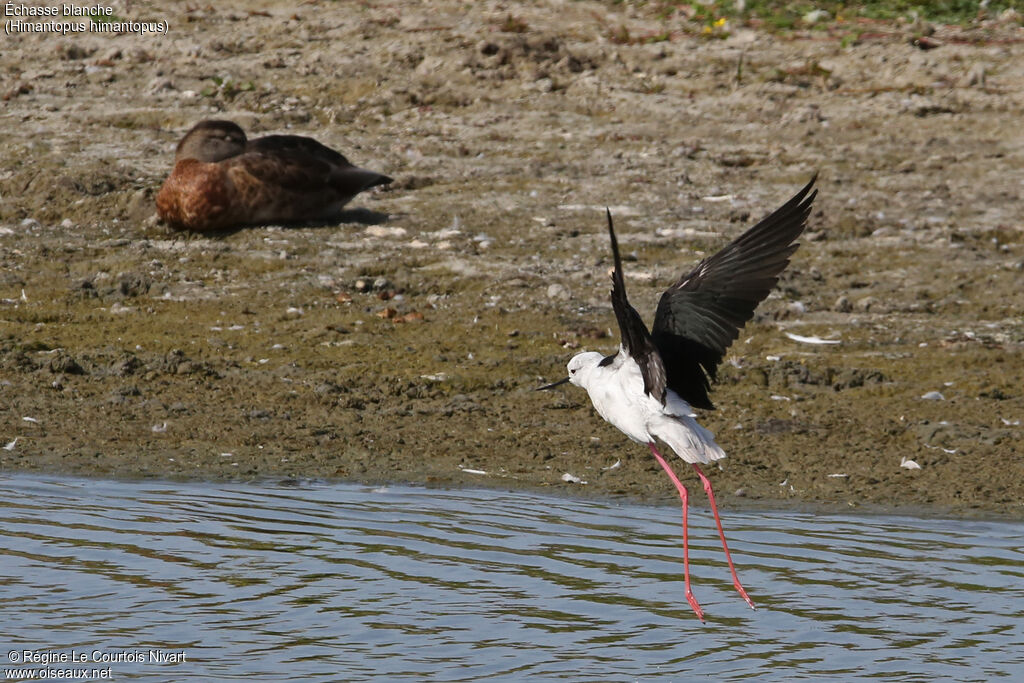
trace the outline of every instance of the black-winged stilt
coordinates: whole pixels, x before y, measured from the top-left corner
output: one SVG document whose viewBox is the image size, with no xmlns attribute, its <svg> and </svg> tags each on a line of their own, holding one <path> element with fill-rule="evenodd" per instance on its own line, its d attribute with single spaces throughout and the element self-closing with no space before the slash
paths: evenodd
<svg viewBox="0 0 1024 683">
<path fill-rule="evenodd" d="M 549 389 L 567 382 L 586 389 L 597 412 L 633 440 L 647 445 L 678 491 L 682 502 L 685 593 L 690 606 L 703 622 L 704 613 L 690 588 L 687 523 L 688 492 L 656 447 L 656 438 L 669 445 L 678 456 L 693 466 L 707 494 L 736 590 L 753 609 L 754 605 L 739 581 L 730 555 L 711 485 L 699 466 L 726 457 L 710 431 L 697 424 L 692 407 L 714 409 L 707 394 L 725 352 L 761 301 L 767 297 L 798 245 L 794 243 L 804 229 L 817 190 L 811 191 L 817 175 L 792 199 L 671 285 L 660 298 L 651 332 L 627 299 L 621 262 L 610 211 L 606 212 L 614 262 L 611 302 L 620 328 L 621 342 L 618 351 L 608 357 L 594 351 L 577 354 L 567 363 L 569 377 L 539 389 Z"/>
</svg>

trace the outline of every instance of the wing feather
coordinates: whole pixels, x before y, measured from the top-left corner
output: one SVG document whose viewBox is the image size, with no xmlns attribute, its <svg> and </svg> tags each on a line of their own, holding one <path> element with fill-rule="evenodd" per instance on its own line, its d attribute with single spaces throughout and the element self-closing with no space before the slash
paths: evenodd
<svg viewBox="0 0 1024 683">
<path fill-rule="evenodd" d="M 817 177 L 816 173 L 808 184 L 786 203 L 711 257 L 705 259 L 666 290 L 659 301 L 651 334 L 652 339 L 663 360 L 667 377 L 667 385 L 694 407 L 714 408 L 708 396 L 710 383 L 716 379 L 717 369 L 727 349 L 736 338 L 744 324 L 750 320 L 757 305 L 767 297 L 798 246 L 795 241 L 804 230 L 817 191 L 812 189 Z"/>
<path fill-rule="evenodd" d="M 644 382 L 645 393 L 652 396 L 664 404 L 667 384 L 666 370 L 661 355 L 640 315 L 628 302 L 622 272 L 622 265 L 610 211 L 606 209 L 610 239 L 613 253 L 614 267 L 612 278 L 611 302 L 619 325 L 622 351 L 633 358 L 639 365 Z"/>
<path fill-rule="evenodd" d="M 391 178 L 382 174 L 352 165 L 345 156 L 309 137 L 286 135 L 271 135 L 248 141 L 243 156 L 251 173 L 264 181 L 276 183 L 284 187 L 300 191 L 307 190 L 333 189 L 344 195 L 354 195 L 371 187 L 392 182 Z"/>
</svg>

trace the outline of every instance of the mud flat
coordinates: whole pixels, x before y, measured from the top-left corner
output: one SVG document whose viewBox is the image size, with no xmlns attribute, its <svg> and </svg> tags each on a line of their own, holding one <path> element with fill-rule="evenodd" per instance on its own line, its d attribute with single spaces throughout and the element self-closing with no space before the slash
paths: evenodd
<svg viewBox="0 0 1024 683">
<path fill-rule="evenodd" d="M 600 2 L 439 2 L 397 11 L 388 3 L 264 4 L 257 10 L 231 2 L 196 10 L 150 3 L 110 3 L 121 20 L 168 22 L 168 34 L 5 35 L 0 65 L 0 430 L 0 466 L 5 472 L 38 471 L 111 477 L 310 478 L 535 488 L 667 502 L 674 494 L 654 460 L 594 414 L 582 390 L 535 394 L 578 349 L 610 350 L 617 341 L 607 297 L 609 258 L 601 211 L 611 205 L 624 251 L 631 299 L 649 320 L 659 292 L 680 273 L 783 201 L 818 170 L 820 192 L 805 240 L 779 287 L 733 347 L 713 397 L 719 409 L 700 416 L 731 456 L 712 478 L 727 504 L 813 504 L 920 508 L 957 514 L 1024 515 L 1023 200 L 1024 30 L 1012 14 L 966 27 L 937 26 L 930 51 L 911 44 L 918 27 L 892 22 L 773 32 L 737 21 L 708 26 L 682 13 Z M 176 233 L 154 221 L 152 199 L 169 168 L 175 142 L 197 119 L 230 117 L 251 131 L 311 134 L 362 165 L 397 178 L 392 189 L 361 195 L 339 224 L 287 228 L 268 225 L 210 237 Z M 820 346 L 793 340 L 786 333 L 841 342 Z"/>
</svg>

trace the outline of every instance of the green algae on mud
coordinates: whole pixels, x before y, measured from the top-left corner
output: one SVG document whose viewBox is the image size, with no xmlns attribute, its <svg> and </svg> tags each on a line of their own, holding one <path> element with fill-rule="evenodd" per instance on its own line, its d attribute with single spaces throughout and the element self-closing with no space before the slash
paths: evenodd
<svg viewBox="0 0 1024 683">
<path fill-rule="evenodd" d="M 229 5 L 186 13 L 166 9 L 173 24 L 189 27 L 162 39 L 159 52 L 131 35 L 56 51 L 42 39 L 14 38 L 0 62 L 23 87 L 8 99 L 4 115 L 23 133 L 0 141 L 0 435 L 2 468 L 92 475 L 209 478 L 309 477 L 543 488 L 668 502 L 675 494 L 646 452 L 600 420 L 579 390 L 537 393 L 579 348 L 609 351 L 617 342 L 607 294 L 608 249 L 600 211 L 609 204 L 616 216 L 632 300 L 648 319 L 665 284 L 788 197 L 818 169 L 821 189 L 807 235 L 779 287 L 731 349 L 712 399 L 719 409 L 700 415 L 730 456 L 711 478 L 729 503 L 926 506 L 963 513 L 1024 515 L 1024 469 L 1021 465 L 1022 205 L 1015 179 L 1022 162 L 1021 132 L 1005 126 L 1024 98 L 1019 26 L 1002 27 L 1008 40 L 998 46 L 953 42 L 926 54 L 896 40 L 860 45 L 749 33 L 710 43 L 684 34 L 656 45 L 610 43 L 593 11 L 610 12 L 636 36 L 666 20 L 608 5 L 536 3 L 522 8 L 523 34 L 502 31 L 507 12 L 494 3 L 439 3 L 394 18 L 385 6 L 333 6 L 295 12 L 269 4 L 270 19 Z M 197 119 L 229 117 L 254 130 L 309 134 L 398 179 L 395 188 L 362 196 L 340 225 L 253 228 L 208 238 L 174 233 L 152 221 L 152 195 L 168 171 L 176 138 Z M 254 90 L 202 94 L 211 58 L 238 83 L 254 82 Z M 776 78 L 812 62 L 829 66 L 821 79 Z M 841 340 L 835 347 L 802 344 L 785 333 Z M 325 47 L 320 35 L 364 46 L 350 53 Z M 988 74 L 980 85 L 967 78 L 978 64 Z M 588 484 L 565 483 L 567 471 Z"/>
</svg>

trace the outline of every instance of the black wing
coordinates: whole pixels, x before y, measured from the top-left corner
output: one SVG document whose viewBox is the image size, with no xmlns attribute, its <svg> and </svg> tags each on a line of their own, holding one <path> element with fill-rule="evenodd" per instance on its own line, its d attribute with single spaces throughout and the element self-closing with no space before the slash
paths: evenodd
<svg viewBox="0 0 1024 683">
<path fill-rule="evenodd" d="M 817 177 L 816 173 L 809 183 L 787 203 L 744 233 L 716 254 L 700 262 L 696 268 L 667 289 L 659 301 L 651 336 L 665 363 L 669 386 L 692 406 L 708 409 L 714 408 L 708 397 L 710 382 L 716 379 L 717 367 L 744 324 L 751 319 L 756 306 L 767 297 L 798 245 L 793 243 L 803 231 L 817 192 L 811 190 Z"/>
<path fill-rule="evenodd" d="M 606 209 L 614 263 L 614 269 L 612 274 L 613 286 L 611 292 L 611 302 L 619 325 L 622 346 L 626 353 L 636 361 L 640 368 L 643 377 L 645 393 L 654 397 L 664 403 L 667 384 L 666 373 L 662 358 L 645 324 L 635 309 L 629 304 L 624 286 L 621 261 L 616 237 L 614 232 L 610 210 Z"/>
</svg>

